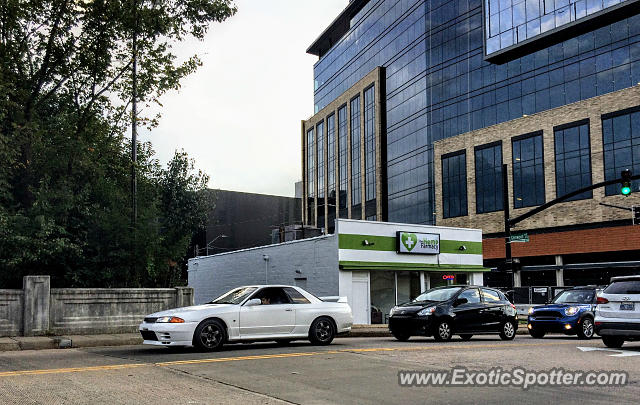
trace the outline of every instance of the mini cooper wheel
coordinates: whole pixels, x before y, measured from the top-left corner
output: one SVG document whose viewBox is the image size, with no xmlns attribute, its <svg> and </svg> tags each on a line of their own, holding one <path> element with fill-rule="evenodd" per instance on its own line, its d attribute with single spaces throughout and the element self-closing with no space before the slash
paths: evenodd
<svg viewBox="0 0 640 405">
<path fill-rule="evenodd" d="M 582 339 L 590 339 L 593 337 L 594 333 L 594 326 L 593 319 L 590 317 L 585 317 L 579 325 L 577 332 L 578 337 Z"/>
<path fill-rule="evenodd" d="M 206 351 L 216 351 L 221 349 L 226 338 L 225 329 L 221 322 L 214 320 L 207 320 L 198 325 L 194 333 L 193 343 L 198 349 Z"/>
<path fill-rule="evenodd" d="M 330 344 L 333 340 L 335 336 L 336 332 L 332 322 L 328 317 L 322 317 L 315 320 L 312 324 L 309 331 L 309 339 L 313 344 L 318 345 L 326 345 Z"/>
<path fill-rule="evenodd" d="M 399 341 L 404 342 L 409 340 L 410 336 L 409 334 L 397 331 L 391 331 L 392 335 Z"/>
<path fill-rule="evenodd" d="M 451 340 L 452 336 L 452 328 L 450 322 L 445 320 L 438 323 L 434 332 L 434 337 L 436 341 L 447 341 Z"/>
<path fill-rule="evenodd" d="M 506 321 L 502 326 L 499 334 L 501 339 L 504 340 L 512 340 L 515 338 L 516 332 L 516 327 L 515 327 L 513 322 L 509 321 Z"/>
<path fill-rule="evenodd" d="M 531 328 L 533 329 L 529 329 L 529 333 L 531 337 L 541 339 L 539 338 L 543 338 L 545 335 L 546 334 L 544 330 L 542 330 Z"/>
</svg>

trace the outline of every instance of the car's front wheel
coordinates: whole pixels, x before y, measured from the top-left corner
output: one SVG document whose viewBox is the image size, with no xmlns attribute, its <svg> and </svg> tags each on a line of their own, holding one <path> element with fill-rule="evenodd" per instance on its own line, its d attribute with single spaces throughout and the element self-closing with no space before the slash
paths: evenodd
<svg viewBox="0 0 640 405">
<path fill-rule="evenodd" d="M 404 342 L 409 340 L 410 336 L 410 334 L 405 333 L 397 331 L 392 331 L 392 335 L 399 341 L 400 341 Z"/>
<path fill-rule="evenodd" d="M 198 325 L 195 331 L 193 341 L 194 346 L 201 350 L 208 351 L 213 351 L 220 350 L 224 343 L 226 336 L 225 329 L 221 322 L 217 320 L 207 320 Z"/>
<path fill-rule="evenodd" d="M 516 332 L 516 328 L 513 322 L 509 321 L 506 321 L 502 326 L 502 327 L 499 334 L 501 339 L 504 340 L 512 340 L 515 338 Z"/>
<path fill-rule="evenodd" d="M 436 341 L 447 341 L 451 340 L 453 332 L 451 324 L 448 320 L 444 320 L 439 322 L 436 327 L 434 333 L 434 337 Z"/>
<path fill-rule="evenodd" d="M 611 336 L 603 336 L 602 338 L 605 345 L 610 348 L 620 348 L 622 347 L 624 343 L 624 339 L 619 337 Z"/>
<path fill-rule="evenodd" d="M 310 328 L 309 333 L 309 339 L 313 344 L 318 345 L 327 345 L 331 343 L 335 337 L 336 332 L 333 323 L 329 318 L 325 317 L 320 317 L 313 322 Z"/>
<path fill-rule="evenodd" d="M 594 333 L 594 326 L 593 319 L 590 317 L 585 317 L 582 321 L 578 328 L 577 333 L 578 337 L 582 339 L 590 339 L 593 337 Z"/>
<path fill-rule="evenodd" d="M 544 337 L 546 333 L 542 330 L 535 329 L 531 328 L 533 329 L 529 329 L 529 333 L 533 338 L 537 338 L 539 339 Z"/>
</svg>

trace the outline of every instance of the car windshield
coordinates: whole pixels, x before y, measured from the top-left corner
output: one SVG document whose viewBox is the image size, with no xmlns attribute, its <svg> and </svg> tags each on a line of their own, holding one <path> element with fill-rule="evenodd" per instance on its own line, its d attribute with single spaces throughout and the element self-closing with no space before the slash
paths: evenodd
<svg viewBox="0 0 640 405">
<path fill-rule="evenodd" d="M 460 291 L 461 287 L 447 287 L 445 288 L 437 288 L 429 290 L 424 293 L 420 295 L 415 299 L 411 302 L 436 301 L 445 301 L 453 297 L 456 293 Z"/>
<path fill-rule="evenodd" d="M 569 291 L 564 291 L 555 297 L 552 302 L 558 304 L 572 303 L 583 304 L 589 304 L 593 302 L 595 291 L 591 290 L 571 290 Z"/>
<path fill-rule="evenodd" d="M 232 290 L 218 298 L 208 303 L 211 304 L 239 304 L 248 296 L 254 292 L 258 288 L 254 287 L 245 287 Z"/>
</svg>

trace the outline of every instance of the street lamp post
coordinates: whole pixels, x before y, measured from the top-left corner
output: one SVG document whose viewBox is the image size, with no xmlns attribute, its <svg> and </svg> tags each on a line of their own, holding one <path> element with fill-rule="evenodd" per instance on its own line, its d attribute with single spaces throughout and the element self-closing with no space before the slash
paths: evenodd
<svg viewBox="0 0 640 405">
<path fill-rule="evenodd" d="M 209 249 L 213 243 L 217 240 L 221 238 L 228 238 L 228 236 L 223 234 L 220 234 L 208 243 L 207 244 L 204 249 L 206 249 L 206 254 L 208 257 L 209 253 Z"/>
</svg>

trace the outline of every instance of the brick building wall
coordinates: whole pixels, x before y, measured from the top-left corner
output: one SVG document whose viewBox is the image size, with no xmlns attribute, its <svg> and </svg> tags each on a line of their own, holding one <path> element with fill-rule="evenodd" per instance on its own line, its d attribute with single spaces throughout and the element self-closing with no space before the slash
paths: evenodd
<svg viewBox="0 0 640 405">
<path fill-rule="evenodd" d="M 474 147 L 497 141 L 502 141 L 503 162 L 508 164 L 509 198 L 512 218 L 529 211 L 534 207 L 514 209 L 511 137 L 538 131 L 543 131 L 545 195 L 546 202 L 556 198 L 556 183 L 554 141 L 554 127 L 588 118 L 590 130 L 592 183 L 604 182 L 604 170 L 602 124 L 602 115 L 640 105 L 640 84 L 636 86 L 571 104 L 457 136 L 434 142 L 434 157 L 436 212 L 437 224 L 441 226 L 456 226 L 482 229 L 484 234 L 500 233 L 504 231 L 504 211 L 476 214 Z M 625 220 L 632 221 L 630 212 L 598 205 L 602 202 L 623 206 L 640 205 L 640 192 L 627 197 L 619 195 L 605 196 L 604 188 L 593 190 L 593 198 L 589 199 L 561 203 L 521 222 L 514 230 L 525 229 L 536 229 Z M 443 218 L 442 201 L 442 154 L 465 149 L 466 153 L 468 215 L 454 218 Z"/>
</svg>

